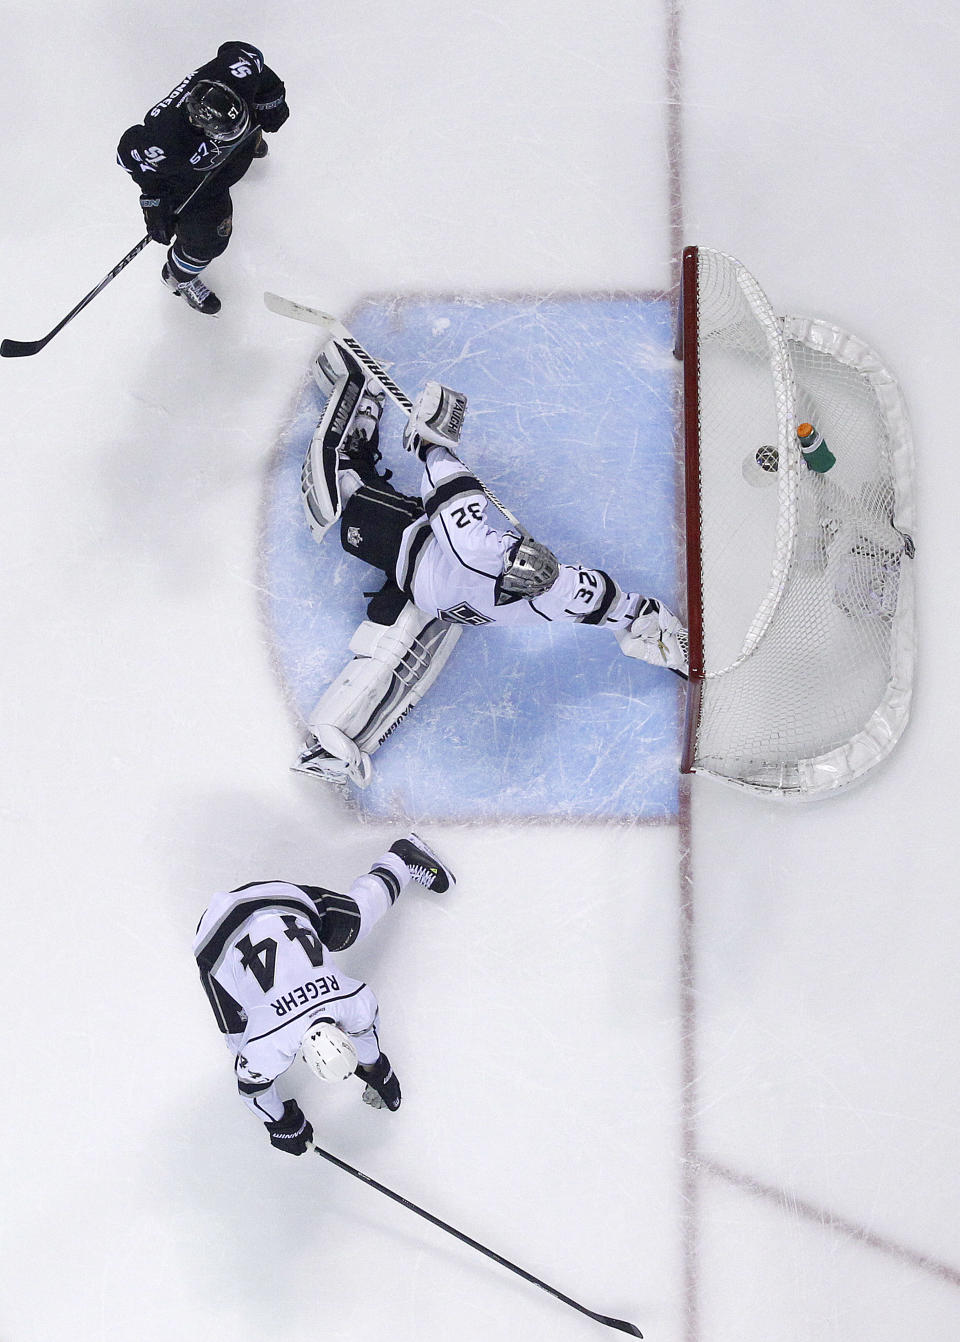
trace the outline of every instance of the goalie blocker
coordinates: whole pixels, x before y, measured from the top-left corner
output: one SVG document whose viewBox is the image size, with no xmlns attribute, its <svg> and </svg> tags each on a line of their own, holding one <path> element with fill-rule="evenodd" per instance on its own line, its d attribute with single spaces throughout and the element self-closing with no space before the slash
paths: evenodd
<svg viewBox="0 0 960 1342">
<path fill-rule="evenodd" d="M 431 446 L 445 447 L 454 453 L 458 447 L 467 406 L 467 397 L 434 381 L 427 381 L 415 401 L 402 437 L 403 447 L 424 461 Z"/>
</svg>

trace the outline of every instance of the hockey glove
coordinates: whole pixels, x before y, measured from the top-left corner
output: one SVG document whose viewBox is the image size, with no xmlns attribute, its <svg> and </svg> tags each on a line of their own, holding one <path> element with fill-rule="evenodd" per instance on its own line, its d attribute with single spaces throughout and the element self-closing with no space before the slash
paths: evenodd
<svg viewBox="0 0 960 1342">
<path fill-rule="evenodd" d="M 298 1156 L 304 1154 L 313 1140 L 312 1126 L 306 1118 L 295 1100 L 289 1100 L 284 1103 L 284 1112 L 280 1119 L 265 1123 L 272 1146 Z"/>
<path fill-rule="evenodd" d="M 267 102 L 253 104 L 253 109 L 257 120 L 262 130 L 268 133 L 273 133 L 279 130 L 289 117 L 289 110 L 285 97 L 285 93 L 281 86 L 279 95 Z"/>
<path fill-rule="evenodd" d="M 372 1107 L 379 1108 L 387 1107 L 391 1111 L 397 1110 L 401 1102 L 401 1094 L 398 1081 L 386 1055 L 382 1051 L 377 1060 L 368 1066 L 358 1064 L 356 1074 L 367 1083 L 362 1096 L 363 1101 Z"/>
<path fill-rule="evenodd" d="M 467 396 L 429 380 L 414 400 L 407 424 L 403 432 L 403 447 L 425 461 L 430 446 L 440 446 L 454 452 L 458 446 L 467 404 Z"/>
<path fill-rule="evenodd" d="M 683 679 L 688 678 L 689 668 L 688 633 L 679 620 L 666 606 L 652 598 L 641 598 L 637 614 L 626 629 L 615 629 L 615 635 L 625 655 L 672 670 Z"/>
<path fill-rule="evenodd" d="M 176 225 L 176 217 L 171 203 L 163 197 L 140 195 L 140 203 L 143 214 L 147 232 L 151 240 L 166 245 L 173 241 Z"/>
</svg>

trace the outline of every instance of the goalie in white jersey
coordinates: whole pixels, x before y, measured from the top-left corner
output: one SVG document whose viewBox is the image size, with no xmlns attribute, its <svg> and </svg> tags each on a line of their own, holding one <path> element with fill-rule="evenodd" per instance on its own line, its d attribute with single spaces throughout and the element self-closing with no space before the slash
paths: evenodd
<svg viewBox="0 0 960 1342">
<path fill-rule="evenodd" d="M 362 788 L 371 780 L 371 755 L 435 680 L 465 625 L 534 625 L 561 620 L 611 629 L 626 654 L 687 675 L 687 635 L 678 618 L 656 599 L 625 591 L 604 571 L 559 562 L 550 550 L 519 528 L 500 528 L 490 514 L 488 493 L 456 454 L 467 398 L 430 381 L 416 399 L 402 441 L 423 463 L 420 499 L 402 495 L 389 483 L 390 471 L 379 472 L 379 419 L 385 394 L 344 344 L 331 336 L 316 360 L 315 377 L 328 399 L 303 466 L 302 491 L 307 518 L 318 542 L 339 519 L 343 549 L 386 573 L 388 583 L 370 601 L 368 616 L 349 643 L 354 658 L 325 692 L 309 717 L 309 736 L 294 768 L 333 780 L 346 778 Z"/>
<path fill-rule="evenodd" d="M 342 894 L 319 887 L 277 881 L 257 882 L 215 896 L 200 921 L 193 945 L 203 986 L 233 1059 L 239 1095 L 264 1123 L 273 1146 L 297 1155 L 305 1153 L 313 1139 L 312 1127 L 295 1099 L 281 1100 L 276 1082 L 300 1054 L 322 1080 L 337 1081 L 356 1075 L 366 1084 L 361 1098 L 374 1107 L 396 1110 L 402 1101 L 399 1083 L 378 1041 L 378 1002 L 369 986 L 342 973 L 334 955 L 364 938 L 412 880 L 439 894 L 455 883 L 451 872 L 417 834 L 402 837 Z"/>
</svg>

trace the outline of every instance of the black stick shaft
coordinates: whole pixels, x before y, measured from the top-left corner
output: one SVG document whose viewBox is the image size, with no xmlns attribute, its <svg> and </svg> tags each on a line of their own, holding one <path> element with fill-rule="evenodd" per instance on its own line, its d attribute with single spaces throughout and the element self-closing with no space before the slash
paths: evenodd
<svg viewBox="0 0 960 1342">
<path fill-rule="evenodd" d="M 529 1282 L 539 1287 L 572 1308 L 591 1318 L 599 1323 L 637 1338 L 643 1337 L 637 1326 L 629 1322 L 600 1314 L 589 1309 L 460 1231 L 315 1144 L 313 1150 L 328 1161 L 407 1208 Z"/>
<path fill-rule="evenodd" d="M 37 354 L 51 340 L 111 282 L 152 240 L 147 235 L 85 296 L 46 336 L 34 341 L 19 341 L 5 338 L 0 345 L 0 357 L 23 357 Z M 253 128 L 238 143 L 222 161 L 205 176 L 175 212 L 177 216 L 183 211 L 206 184 L 259 128 Z"/>
<path fill-rule="evenodd" d="M 121 260 L 46 336 L 36 341 L 19 341 L 5 338 L 0 345 L 0 357 L 22 357 L 36 354 L 51 340 L 117 276 L 150 242 L 150 237 L 146 236 L 129 252 Z"/>
</svg>

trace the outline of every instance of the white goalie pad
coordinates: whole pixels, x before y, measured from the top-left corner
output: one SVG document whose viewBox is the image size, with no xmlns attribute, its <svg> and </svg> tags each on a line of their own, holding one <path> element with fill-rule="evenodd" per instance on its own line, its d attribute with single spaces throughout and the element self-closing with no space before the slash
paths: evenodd
<svg viewBox="0 0 960 1342">
<path fill-rule="evenodd" d="M 314 538 L 319 542 L 341 514 L 343 506 L 361 482 L 355 471 L 345 467 L 339 451 L 365 409 L 364 394 L 368 389 L 368 375 L 351 353 L 331 337 L 322 348 L 314 364 L 313 373 L 318 386 L 328 399 L 303 463 L 301 474 L 301 494 L 306 517 Z"/>
<path fill-rule="evenodd" d="M 309 718 L 309 737 L 294 769 L 334 781 L 347 779 L 361 789 L 369 783 L 372 773 L 370 758 L 408 712 L 426 693 L 443 667 L 461 633 L 461 627 L 427 615 L 408 601 L 393 624 L 386 626 L 367 620 L 360 625 L 348 646 L 355 655 L 320 698 Z"/>
<path fill-rule="evenodd" d="M 436 444 L 455 452 L 459 442 L 467 406 L 466 396 L 434 381 L 428 381 L 415 399 L 403 435 L 403 445 L 405 449 L 423 458 L 429 447 Z"/>
</svg>

